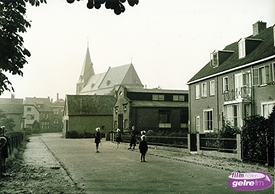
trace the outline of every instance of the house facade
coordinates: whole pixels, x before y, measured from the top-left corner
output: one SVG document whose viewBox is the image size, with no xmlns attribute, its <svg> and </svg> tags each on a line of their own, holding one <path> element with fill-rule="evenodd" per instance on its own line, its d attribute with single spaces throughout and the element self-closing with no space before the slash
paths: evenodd
<svg viewBox="0 0 275 194">
<path fill-rule="evenodd" d="M 66 95 L 63 117 L 63 136 L 68 138 L 73 136 L 76 137 L 91 137 L 95 132 L 95 127 L 100 127 L 102 133 L 107 133 L 113 130 L 113 108 L 115 101 L 115 97 L 108 95 Z"/>
<path fill-rule="evenodd" d="M 23 114 L 23 99 L 15 98 L 14 93 L 13 95 L 12 93 L 11 98 L 0 98 L 0 110 L 7 116 L 5 117 L 12 118 L 13 120 L 15 125 L 14 128 L 15 131 L 18 131 L 22 129 L 22 124 L 23 118 L 22 120 Z M 7 130 L 9 130 L 8 128 Z"/>
<path fill-rule="evenodd" d="M 62 132 L 63 128 L 63 112 L 65 101 L 61 98 L 59 98 L 59 94 L 57 92 L 57 97 L 56 101 L 55 101 L 51 103 L 51 107 L 53 111 L 53 126 L 52 131 L 55 132 Z"/>
<path fill-rule="evenodd" d="M 188 81 L 189 89 L 189 100 L 190 114 L 189 118 L 190 124 L 190 133 L 204 133 L 217 131 L 222 128 L 225 121 L 229 122 L 233 127 L 240 128 L 244 125 L 243 120 L 246 116 L 259 115 L 266 117 L 270 114 L 275 103 L 275 45 L 274 41 L 275 37 L 275 26 L 266 28 L 266 23 L 259 21 L 253 25 L 253 35 L 246 37 L 226 46 L 223 50 L 216 50 L 210 54 L 210 61 L 196 74 Z"/>
<path fill-rule="evenodd" d="M 52 132 L 53 130 L 53 114 L 54 114 L 52 109 L 51 106 L 50 98 L 39 98 L 35 97 L 31 98 L 32 97 L 26 97 L 24 102 L 23 103 L 23 128 L 34 130 L 34 123 L 39 123 L 39 131 L 43 133 L 44 132 Z"/>
<path fill-rule="evenodd" d="M 121 85 L 118 90 L 116 94 L 117 99 L 114 106 L 113 115 L 114 119 L 113 127 L 114 129 L 119 128 L 125 132 L 129 132 L 132 126 L 135 126 L 135 129 L 139 131 L 144 130 L 153 130 L 155 133 L 161 130 L 180 131 L 188 131 L 188 90 L 175 90 L 153 89 L 148 89 L 128 88 L 122 85 Z"/>
</svg>

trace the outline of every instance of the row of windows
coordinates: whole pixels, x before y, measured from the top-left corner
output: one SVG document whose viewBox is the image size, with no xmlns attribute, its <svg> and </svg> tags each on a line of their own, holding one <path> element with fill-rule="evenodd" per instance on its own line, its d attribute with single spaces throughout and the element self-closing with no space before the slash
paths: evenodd
<svg viewBox="0 0 275 194">
<path fill-rule="evenodd" d="M 164 101 L 165 99 L 164 95 L 162 94 L 153 94 L 152 96 L 152 100 L 157 101 Z M 185 101 L 185 96 L 183 95 L 173 95 L 173 101 Z"/>
<path fill-rule="evenodd" d="M 230 104 L 232 105 L 228 105 L 224 106 L 224 119 L 230 123 L 233 127 L 237 127 L 240 128 L 243 124 L 243 118 L 248 117 L 246 116 L 251 116 L 251 104 L 245 104 L 242 106 L 239 104 Z M 201 126 L 201 120 L 200 116 L 196 116 L 195 119 L 195 123 L 196 131 L 199 132 L 212 132 L 214 127 L 213 120 L 213 109 L 211 108 L 203 110 L 203 118 L 202 122 L 203 126 Z M 270 102 L 265 102 L 261 103 L 261 115 L 266 118 L 268 118 L 272 111 L 274 106 L 275 106 L 275 101 L 268 101 Z"/>
<path fill-rule="evenodd" d="M 245 87 L 258 86 L 263 86 L 269 83 L 274 82 L 275 82 L 275 63 L 273 63 L 268 65 L 262 66 L 255 68 L 252 69 L 253 73 L 251 79 L 251 73 L 248 69 L 248 71 L 244 71 L 240 73 L 234 74 L 233 82 L 231 87 L 236 91 L 241 91 L 241 89 Z M 214 96 L 215 94 L 215 81 L 213 80 L 208 81 L 210 82 L 204 82 L 195 86 L 195 99 L 199 99 L 202 97 L 207 97 L 208 93 L 207 92 L 209 91 L 209 96 Z M 228 76 L 226 76 L 222 78 L 222 92 L 224 93 L 228 92 L 230 87 L 229 84 L 229 80 Z M 209 90 L 206 88 L 208 88 L 209 85 Z"/>
<path fill-rule="evenodd" d="M 208 82 L 203 82 L 203 84 L 202 82 L 200 86 L 199 84 L 195 86 L 196 88 L 195 93 L 196 91 L 196 96 L 195 94 L 196 99 L 199 99 L 201 97 L 207 97 L 207 92 L 208 92 L 207 88 L 207 84 Z M 216 81 L 212 80 L 210 82 L 209 80 L 209 96 L 214 96 L 215 94 L 215 82 Z"/>
</svg>

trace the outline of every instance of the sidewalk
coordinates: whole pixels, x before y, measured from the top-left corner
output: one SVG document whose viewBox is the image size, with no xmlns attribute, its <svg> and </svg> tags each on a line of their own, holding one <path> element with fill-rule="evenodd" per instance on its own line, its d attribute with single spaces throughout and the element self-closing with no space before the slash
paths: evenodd
<svg viewBox="0 0 275 194">
<path fill-rule="evenodd" d="M 269 173 L 270 175 L 274 177 L 274 168 L 251 164 L 248 164 L 228 159 L 213 157 L 187 153 L 185 149 L 177 148 L 172 148 L 160 146 L 150 146 L 149 144 L 148 156 L 153 156 L 162 157 L 182 162 L 192 163 L 200 165 L 207 166 L 213 168 L 224 169 L 230 173 L 235 171 L 242 172 L 246 172 L 261 171 Z M 43 139 L 59 136 L 61 139 L 61 134 L 57 133 L 52 134 L 42 134 L 39 136 L 34 136 L 30 137 L 30 141 L 27 145 L 27 148 L 24 154 L 24 158 L 26 163 L 34 165 L 38 165 L 46 167 L 55 168 L 60 168 L 61 166 L 57 158 L 53 156 L 52 151 L 47 148 L 49 147 Z M 103 139 L 102 143 L 111 147 L 116 147 L 116 142 L 104 141 Z M 123 149 L 128 150 L 129 145 L 125 143 L 121 143 L 119 149 Z M 134 152 L 138 152 L 138 145 L 134 151 Z M 77 139 L 78 142 L 82 141 L 81 139 Z M 83 141 L 88 141 L 84 138 Z"/>
</svg>

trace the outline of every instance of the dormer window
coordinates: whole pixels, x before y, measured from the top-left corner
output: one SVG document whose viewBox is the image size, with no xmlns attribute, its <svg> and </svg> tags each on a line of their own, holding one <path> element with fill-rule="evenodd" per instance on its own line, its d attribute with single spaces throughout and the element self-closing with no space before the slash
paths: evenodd
<svg viewBox="0 0 275 194">
<path fill-rule="evenodd" d="M 245 39 L 244 38 L 242 39 L 238 42 L 239 55 L 239 59 L 245 57 L 246 53 L 245 43 Z"/>
<path fill-rule="evenodd" d="M 218 53 L 219 52 L 215 51 L 211 53 L 210 56 L 211 62 L 211 66 L 215 68 L 216 66 L 217 68 L 219 64 L 218 61 L 219 63 L 218 58 Z"/>
</svg>

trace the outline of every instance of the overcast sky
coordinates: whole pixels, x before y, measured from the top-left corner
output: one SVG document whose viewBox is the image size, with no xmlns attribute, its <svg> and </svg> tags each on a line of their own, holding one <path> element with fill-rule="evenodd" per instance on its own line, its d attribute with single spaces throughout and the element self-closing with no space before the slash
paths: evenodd
<svg viewBox="0 0 275 194">
<path fill-rule="evenodd" d="M 267 27 L 275 25 L 275 0 L 157 0 L 140 0 L 139 5 L 131 7 L 125 2 L 126 11 L 120 15 L 115 15 L 112 10 L 108 10 L 103 7 L 98 10 L 86 8 L 87 0 L 79 1 L 69 4 L 64 0 L 47 0 L 48 4 L 43 4 L 38 7 L 27 6 L 27 20 L 31 21 L 31 28 L 27 28 L 27 33 L 23 34 L 25 47 L 30 51 L 32 55 L 23 69 L 24 77 L 8 75 L 15 89 L 15 98 L 35 97 L 52 97 L 55 101 L 57 92 L 63 100 L 66 94 L 75 94 L 76 85 L 82 68 L 87 47 L 89 45 L 91 57 L 96 73 L 106 72 L 108 68 L 128 64 L 132 62 L 143 84 L 150 88 L 161 86 L 164 89 L 188 89 L 187 81 L 209 61 L 211 52 L 222 49 L 227 45 L 237 41 L 241 38 L 252 35 L 252 25 L 260 20 L 268 23 Z M 1 97 L 9 98 L 11 94 L 6 91 Z"/>
</svg>

